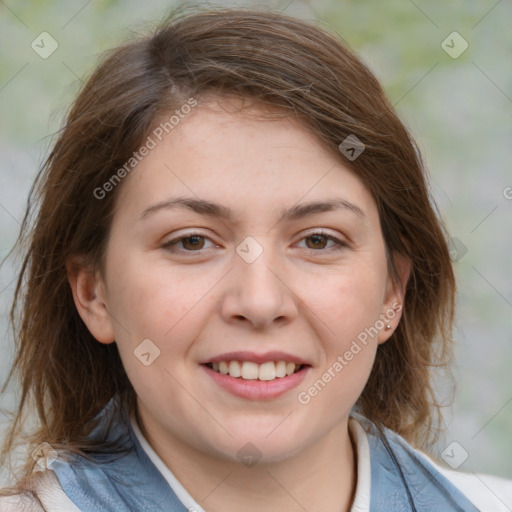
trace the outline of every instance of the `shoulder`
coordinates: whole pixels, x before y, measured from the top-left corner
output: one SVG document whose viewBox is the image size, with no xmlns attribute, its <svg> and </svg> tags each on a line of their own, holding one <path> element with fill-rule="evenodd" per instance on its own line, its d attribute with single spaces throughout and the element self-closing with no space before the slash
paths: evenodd
<svg viewBox="0 0 512 512">
<path fill-rule="evenodd" d="M 436 462 L 426 454 L 418 450 L 414 451 L 455 486 L 480 510 L 491 510 L 494 512 L 509 512 L 512 508 L 512 480 L 510 480 L 500 477 L 476 473 L 468 473 L 445 468 Z"/>
<path fill-rule="evenodd" d="M 81 512 L 76 506 L 66 495 L 62 489 L 54 472 L 50 470 L 39 472 L 34 476 L 32 489 L 16 495 L 0 497 L 0 512 Z"/>
<path fill-rule="evenodd" d="M 371 476 L 371 492 L 373 497 L 376 486 L 385 490 L 387 495 L 390 489 L 400 488 L 401 482 L 406 482 L 413 491 L 416 500 L 428 510 L 428 505 L 431 501 L 433 492 L 441 497 L 448 494 L 455 503 L 487 512 L 510 512 L 512 508 L 512 480 L 483 474 L 462 472 L 447 468 L 427 454 L 413 446 L 395 432 L 383 427 L 382 436 L 375 424 L 361 414 L 353 414 L 352 418 L 359 423 L 367 437 L 370 449 L 367 455 L 370 459 L 372 469 Z"/>
</svg>

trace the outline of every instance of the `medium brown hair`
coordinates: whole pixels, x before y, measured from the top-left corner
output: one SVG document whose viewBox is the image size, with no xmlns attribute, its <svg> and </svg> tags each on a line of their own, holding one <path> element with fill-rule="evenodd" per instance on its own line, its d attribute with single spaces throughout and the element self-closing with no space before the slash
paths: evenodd
<svg viewBox="0 0 512 512">
<path fill-rule="evenodd" d="M 40 425 L 24 439 L 32 449 L 43 442 L 72 451 L 88 450 L 87 436 L 98 412 L 115 396 L 133 412 L 136 396 L 123 368 L 116 345 L 96 342 L 76 311 L 66 273 L 66 263 L 72 255 L 81 255 L 87 263 L 100 270 L 117 196 L 122 183 L 100 201 L 92 194 L 125 164 L 144 141 L 157 119 L 183 104 L 183 99 L 236 94 L 300 119 L 337 158 L 364 182 L 377 204 L 391 275 L 398 281 L 394 260 L 398 254 L 411 262 L 401 322 L 389 341 L 379 346 L 370 378 L 357 404 L 361 412 L 376 423 L 390 428 L 420 446 L 426 446 L 438 408 L 431 382 L 431 366 L 444 366 L 450 359 L 455 286 L 445 231 L 433 202 L 417 147 L 385 96 L 376 78 L 354 53 L 334 35 L 310 23 L 277 13 L 242 9 L 213 9 L 174 14 L 150 34 L 110 50 L 83 86 L 50 153 L 34 183 L 17 245 L 26 247 L 10 315 L 16 343 L 15 361 L 3 389 L 16 373 L 21 381 L 20 403 L 3 447 L 4 460 L 22 434 L 23 411 L 35 407 Z M 350 162 L 337 148 L 349 135 L 355 135 L 366 147 L 358 158 Z M 35 462 L 29 459 L 23 471 L 27 478 Z"/>
</svg>

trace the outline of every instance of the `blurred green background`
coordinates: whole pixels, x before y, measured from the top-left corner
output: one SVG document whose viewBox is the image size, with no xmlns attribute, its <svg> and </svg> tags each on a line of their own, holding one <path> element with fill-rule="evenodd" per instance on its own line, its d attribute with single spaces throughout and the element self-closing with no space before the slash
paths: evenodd
<svg viewBox="0 0 512 512">
<path fill-rule="evenodd" d="M 512 143 L 512 4 L 508 1 L 419 1 L 323 0 L 307 2 L 290 0 L 277 2 L 212 2 L 197 5 L 247 6 L 263 9 L 272 8 L 316 22 L 341 36 L 361 56 L 380 79 L 403 121 L 418 141 L 431 175 L 432 191 L 454 241 L 455 268 L 459 284 L 455 373 L 457 387 L 453 406 L 445 409 L 446 434 L 434 449 L 439 453 L 454 440 L 470 455 L 459 469 L 512 477 L 512 188 L 510 147 Z M 35 173 L 44 158 L 82 79 L 90 73 L 102 51 L 148 28 L 178 2 L 151 0 L 40 1 L 0 0 L 0 152 L 0 257 L 4 257 L 13 245 L 25 207 L 26 198 Z M 12 343 L 7 327 L 7 311 L 14 287 L 15 261 L 9 260 L 0 270 L 0 378 L 3 382 L 12 357 Z M 47 32 L 59 43 L 56 51 L 44 60 L 30 46 L 40 33 Z M 453 59 L 441 45 L 455 30 L 469 46 L 459 57 Z M 463 40 L 451 37 L 443 46 L 453 53 L 462 48 Z M 10 407 L 16 394 L 16 388 L 1 396 L 0 407 Z M 448 393 L 440 380 L 438 390 L 441 398 Z M 0 411 L 0 434 L 6 418 Z"/>
</svg>

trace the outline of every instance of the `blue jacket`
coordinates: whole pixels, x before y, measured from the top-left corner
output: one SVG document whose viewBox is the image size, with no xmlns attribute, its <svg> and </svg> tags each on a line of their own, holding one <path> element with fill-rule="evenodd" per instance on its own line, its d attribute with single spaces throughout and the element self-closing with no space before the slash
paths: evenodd
<svg viewBox="0 0 512 512">
<path fill-rule="evenodd" d="M 68 463 L 58 458 L 51 464 L 51 468 L 56 474 L 64 492 L 78 507 L 82 512 L 112 511 L 119 512 L 150 511 L 187 512 L 167 482 L 146 454 L 132 429 L 128 415 L 124 412 L 114 423 L 107 436 L 109 440 L 121 435 L 128 453 L 113 460 L 111 455 L 95 455 L 96 463 L 74 455 Z M 357 416 L 367 432 L 370 449 L 371 474 L 370 512 L 399 512 L 403 511 L 432 512 L 456 511 L 463 512 L 478 512 L 477 508 L 449 481 L 423 458 L 402 438 L 386 428 L 381 435 L 375 425 L 365 418 Z M 91 435 L 100 435 L 106 424 L 102 422 Z M 106 421 L 110 403 L 101 414 Z"/>
</svg>

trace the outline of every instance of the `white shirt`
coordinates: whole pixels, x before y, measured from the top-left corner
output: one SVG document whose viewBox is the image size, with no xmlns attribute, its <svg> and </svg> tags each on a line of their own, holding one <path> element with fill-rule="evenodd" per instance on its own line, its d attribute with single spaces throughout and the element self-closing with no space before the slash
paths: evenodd
<svg viewBox="0 0 512 512">
<path fill-rule="evenodd" d="M 349 419 L 349 429 L 353 443 L 357 448 L 357 462 L 358 474 L 355 499 L 350 512 L 368 512 L 370 500 L 370 457 L 369 446 L 365 432 L 359 423 L 352 418 Z M 137 424 L 136 420 L 132 416 L 131 424 L 135 434 L 145 452 L 153 463 L 158 469 L 169 484 L 173 491 L 189 512 L 206 512 L 190 495 L 156 453 L 152 448 L 144 437 Z"/>
<path fill-rule="evenodd" d="M 512 481 L 500 477 L 449 470 L 440 466 L 423 453 L 417 450 L 415 451 L 445 477 L 456 487 L 482 512 L 512 512 Z M 37 498 L 21 495 L 0 498 L 0 512 L 18 512 L 23 509 L 29 512 L 81 512 L 63 491 L 54 472 L 50 470 L 41 471 L 35 490 Z M 357 480 L 355 497 L 350 512 L 369 512 L 371 481 L 370 449 L 366 432 L 358 421 L 351 417 L 348 425 L 351 438 L 356 453 L 357 465 Z M 152 448 L 142 434 L 133 416 L 131 422 L 133 430 L 146 454 L 162 475 L 178 498 L 189 512 L 206 512 L 203 508 L 194 500 Z"/>
<path fill-rule="evenodd" d="M 421 451 L 415 450 L 454 485 L 480 510 L 484 512 L 512 512 L 512 481 L 494 476 L 471 474 L 446 469 L 440 466 Z M 370 449 L 366 432 L 355 418 L 350 417 L 348 425 L 351 438 L 356 453 L 357 465 L 357 480 L 355 496 L 350 512 L 370 512 L 371 480 Z M 131 417 L 131 424 L 135 434 L 146 454 L 161 473 L 178 498 L 189 512 L 206 512 L 191 496 L 152 448 L 142 434 L 134 417 Z"/>
</svg>

